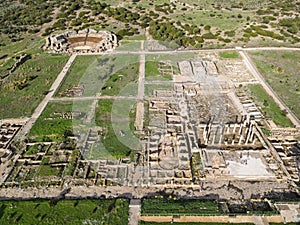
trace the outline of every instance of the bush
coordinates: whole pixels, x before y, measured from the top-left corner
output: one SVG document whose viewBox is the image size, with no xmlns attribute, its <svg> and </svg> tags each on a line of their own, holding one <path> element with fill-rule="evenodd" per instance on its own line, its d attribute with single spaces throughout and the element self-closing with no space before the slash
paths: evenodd
<svg viewBox="0 0 300 225">
<path fill-rule="evenodd" d="M 207 39 L 216 39 L 217 37 L 213 34 L 210 32 L 205 34 L 204 35 L 203 33 L 202 38 Z"/>
<path fill-rule="evenodd" d="M 204 27 L 204 31 L 205 30 L 209 31 L 211 28 L 211 26 L 209 25 L 205 25 Z"/>
</svg>

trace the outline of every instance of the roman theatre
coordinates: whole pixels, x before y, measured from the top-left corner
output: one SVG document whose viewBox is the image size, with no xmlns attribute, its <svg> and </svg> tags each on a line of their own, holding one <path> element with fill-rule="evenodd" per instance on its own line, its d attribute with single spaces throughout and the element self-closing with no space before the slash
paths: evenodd
<svg viewBox="0 0 300 225">
<path fill-rule="evenodd" d="M 43 49 L 46 50 L 57 53 L 72 53 L 76 52 L 80 53 L 84 53 L 103 52 L 117 48 L 118 43 L 117 36 L 109 31 L 98 31 L 91 29 L 84 29 L 86 30 L 74 31 L 68 31 L 62 34 L 54 35 L 50 36 L 46 38 L 46 42 Z"/>
</svg>

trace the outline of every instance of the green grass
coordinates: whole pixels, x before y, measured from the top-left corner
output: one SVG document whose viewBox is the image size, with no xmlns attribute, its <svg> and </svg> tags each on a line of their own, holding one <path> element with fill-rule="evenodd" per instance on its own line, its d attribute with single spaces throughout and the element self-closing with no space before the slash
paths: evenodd
<svg viewBox="0 0 300 225">
<path fill-rule="evenodd" d="M 234 59 L 239 58 L 239 54 L 235 51 L 222 51 L 224 52 L 219 52 L 219 56 L 222 58 L 230 59 Z"/>
<path fill-rule="evenodd" d="M 170 199 L 158 198 L 154 198 L 150 199 L 143 199 L 142 204 L 142 214 L 147 215 L 175 215 L 173 214 L 180 215 L 221 215 L 222 211 L 218 209 L 218 204 L 214 201 L 182 199 L 175 200 L 171 198 Z"/>
<path fill-rule="evenodd" d="M 34 125 L 30 131 L 29 136 L 33 137 L 36 141 L 49 140 L 60 140 L 64 137 L 65 131 L 69 130 L 73 132 L 73 125 L 81 124 L 82 119 L 78 118 L 74 118 L 70 117 L 73 111 L 81 112 L 83 119 L 89 109 L 90 101 L 84 101 L 82 102 L 76 102 L 76 106 L 75 104 L 74 107 L 72 102 L 50 102 L 37 120 Z M 62 114 L 68 114 L 69 117 L 62 117 Z"/>
<path fill-rule="evenodd" d="M 293 125 L 291 121 L 287 118 L 279 107 L 275 102 L 272 97 L 267 94 L 264 89 L 261 85 L 253 84 L 247 86 L 250 90 L 252 95 L 261 108 L 264 115 L 268 117 L 272 118 L 276 125 L 283 127 L 292 127 Z"/>
<path fill-rule="evenodd" d="M 55 176 L 58 177 L 61 175 L 63 168 L 61 167 L 53 167 L 50 165 L 40 165 L 38 169 L 37 170 L 35 175 L 39 177 Z"/>
<path fill-rule="evenodd" d="M 167 81 L 172 80 L 172 72 L 164 72 L 163 74 L 162 70 L 160 73 L 159 69 L 163 70 L 166 69 L 170 70 L 173 66 L 172 65 L 168 65 L 162 62 L 154 61 L 146 61 L 145 66 L 145 76 L 147 81 Z"/>
<path fill-rule="evenodd" d="M 38 151 L 39 153 L 39 145 L 31 145 L 33 146 L 28 146 L 28 148 L 25 155 L 33 155 L 37 153 Z"/>
<path fill-rule="evenodd" d="M 19 201 L 0 201 L 0 223 L 4 225 L 17 223 L 18 224 L 71 224 L 69 225 L 76 224 L 111 224 L 124 225 L 128 223 L 129 204 L 127 200 L 121 199 L 114 200 L 62 200 L 58 201 L 54 200 L 41 200 Z"/>
<path fill-rule="evenodd" d="M 240 12 L 228 11 L 217 11 L 217 14 L 210 10 L 208 11 L 201 11 L 197 10 L 198 12 L 199 13 L 194 13 L 196 12 L 192 10 L 186 11 L 178 10 L 173 14 L 169 16 L 173 19 L 174 19 L 181 21 L 182 23 L 186 23 L 199 25 L 200 24 L 209 25 L 213 27 L 217 28 L 220 30 L 230 30 L 239 28 L 243 26 L 247 23 L 246 18 L 248 16 L 253 16 L 253 12 L 243 12 L 243 18 L 239 19 L 237 17 Z M 209 16 L 212 14 L 216 15 L 213 17 Z M 202 1 L 201 3 L 198 4 L 202 4 Z"/>
<path fill-rule="evenodd" d="M 35 37 L 34 38 L 27 34 L 21 35 L 23 39 L 23 40 L 15 42 L 11 42 L 7 35 L 3 34 L 0 34 L 0 42 L 5 45 L 4 46 L 0 46 L 0 55 L 7 54 L 6 58 L 2 60 L 0 60 L 0 66 L 4 64 L 6 60 L 11 58 L 12 57 L 20 54 L 24 52 L 31 54 L 36 53 L 42 53 L 42 51 L 40 48 L 43 44 L 44 43 L 44 39 Z"/>
<path fill-rule="evenodd" d="M 32 54 L 32 58 L 28 60 L 9 76 L 5 78 L 1 86 L 0 99 L 0 103 L 3 107 L 0 108 L 0 119 L 7 118 L 29 117 L 44 97 L 44 94 L 48 91 L 65 64 L 69 56 L 65 55 L 55 55 L 43 53 Z M 19 85 L 23 84 L 23 88 Z"/>
<path fill-rule="evenodd" d="M 142 126 L 147 127 L 148 127 L 150 123 L 150 113 L 149 109 L 150 105 L 149 101 L 146 101 L 145 99 L 144 104 L 144 125 Z"/>
<path fill-rule="evenodd" d="M 266 81 L 279 96 L 294 113 L 300 120 L 300 109 L 299 105 L 300 99 L 300 73 L 299 75 L 300 67 L 299 61 L 300 59 L 300 52 L 296 51 L 291 52 L 291 51 L 259 51 L 254 52 L 249 52 L 249 54 L 253 59 L 258 69 L 264 77 Z"/>
<path fill-rule="evenodd" d="M 123 41 L 130 40 L 136 40 L 137 41 L 146 40 L 146 36 L 144 35 L 136 35 L 132 36 L 125 36 L 122 40 L 122 41 L 125 40 Z"/>
<path fill-rule="evenodd" d="M 64 80 L 63 81 L 57 91 L 56 95 L 60 96 L 64 96 L 63 92 L 64 92 L 73 87 L 81 83 L 80 82 L 80 81 L 86 72 L 87 72 L 88 68 L 92 66 L 99 57 L 97 56 L 77 56 L 71 67 L 67 73 Z M 94 77 L 93 81 L 95 81 L 96 75 L 96 71 L 94 71 Z"/>
<path fill-rule="evenodd" d="M 127 85 L 133 83 L 137 80 L 138 74 L 138 65 L 137 63 L 126 66 L 109 77 L 102 88 L 101 93 L 103 95 L 115 96 L 118 95 L 121 90 Z M 137 92 L 133 90 L 130 90 L 128 94 L 137 94 Z"/>
<path fill-rule="evenodd" d="M 63 136 L 64 132 L 68 129 L 72 129 L 72 120 L 70 119 L 66 119 L 62 118 L 61 119 L 59 115 L 53 115 L 53 113 L 71 113 L 72 111 L 72 103 L 66 102 L 68 103 L 62 102 L 64 103 L 56 103 L 50 102 L 45 109 L 32 128 L 29 134 L 29 136 L 37 136 L 38 140 L 42 138 L 43 140 L 46 136 L 50 139 L 54 140 L 58 139 Z"/>
<path fill-rule="evenodd" d="M 66 94 L 64 92 L 70 89 L 75 86 L 80 86 L 84 88 L 83 96 L 94 96 L 100 92 L 104 95 L 115 95 L 119 92 L 122 87 L 128 83 L 135 81 L 137 78 L 137 69 L 138 55 L 123 55 L 119 54 L 110 56 L 106 55 L 102 56 L 77 56 L 73 64 L 67 74 L 64 80 L 58 90 L 55 96 L 63 96 Z"/>
<path fill-rule="evenodd" d="M 116 50 L 129 51 L 140 51 L 141 49 L 141 42 L 137 42 L 128 40 L 129 41 L 125 40 L 122 40 L 119 45 L 116 49 Z"/>
<path fill-rule="evenodd" d="M 111 100 L 100 100 L 96 109 L 96 125 L 101 126 L 103 130 L 101 134 L 101 141 L 103 145 L 108 152 L 110 154 L 118 158 L 122 157 L 129 156 L 132 150 L 127 146 L 122 143 L 119 136 L 114 129 L 111 117 L 113 109 L 113 103 L 115 103 Z M 129 112 L 128 110 L 128 118 L 129 116 L 130 110 Z M 121 121 L 120 120 L 119 125 L 123 122 Z M 126 118 L 126 115 L 124 115 L 124 118 Z M 129 126 L 129 121 L 127 125 Z"/>
<path fill-rule="evenodd" d="M 158 66 L 158 62 L 156 61 L 146 61 L 145 64 L 145 76 L 148 77 L 153 76 L 157 76 L 159 75 Z"/>
</svg>

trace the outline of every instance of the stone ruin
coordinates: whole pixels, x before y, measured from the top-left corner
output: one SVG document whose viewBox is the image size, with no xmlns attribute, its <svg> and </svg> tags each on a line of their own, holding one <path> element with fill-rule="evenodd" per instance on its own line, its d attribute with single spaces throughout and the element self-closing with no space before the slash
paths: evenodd
<svg viewBox="0 0 300 225">
<path fill-rule="evenodd" d="M 118 40 L 116 35 L 108 31 L 98 31 L 91 29 L 86 29 L 78 31 L 68 31 L 62 34 L 57 35 L 53 35 L 46 38 L 46 42 L 42 49 L 57 53 L 72 53 L 76 52 L 81 53 L 92 53 L 103 52 L 114 49 L 118 46 Z"/>
</svg>

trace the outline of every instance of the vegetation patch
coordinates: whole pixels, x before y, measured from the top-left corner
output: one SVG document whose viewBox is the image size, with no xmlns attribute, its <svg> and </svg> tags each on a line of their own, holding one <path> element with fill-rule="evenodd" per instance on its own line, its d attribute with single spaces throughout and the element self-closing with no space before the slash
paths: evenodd
<svg viewBox="0 0 300 225">
<path fill-rule="evenodd" d="M 104 85 L 101 90 L 101 94 L 104 95 L 114 96 L 118 95 L 122 88 L 124 88 L 127 84 L 132 83 L 137 80 L 138 74 L 138 63 L 137 63 L 126 66 L 122 70 L 118 71 L 109 77 L 106 81 Z"/>
<path fill-rule="evenodd" d="M 170 197 L 168 198 L 159 198 L 143 199 L 142 204 L 142 214 L 145 215 L 175 215 L 219 215 L 223 213 L 219 208 L 217 203 L 214 201 L 205 200 L 183 199 L 178 199 Z"/>
<path fill-rule="evenodd" d="M 220 52 L 219 55 L 221 58 L 230 59 L 232 58 L 233 59 L 239 58 L 240 57 L 238 53 L 239 52 L 233 51 L 223 51 L 225 52 Z"/>
<path fill-rule="evenodd" d="M 63 140 L 69 136 L 73 136 L 73 125 L 79 125 L 85 117 L 91 103 L 90 101 L 84 101 L 82 102 L 77 102 L 73 108 L 73 102 L 49 102 L 45 109 L 41 115 L 37 120 L 31 130 L 29 134 L 30 138 L 36 141 L 59 141 Z"/>
<path fill-rule="evenodd" d="M 96 125 L 101 127 L 102 128 L 101 137 L 101 141 L 106 149 L 111 154 L 116 157 L 122 157 L 129 156 L 131 152 L 131 149 L 127 146 L 122 143 L 118 138 L 113 127 L 112 122 L 111 116 L 113 104 L 113 100 L 101 100 L 98 102 L 98 106 L 96 110 Z"/>
<path fill-rule="evenodd" d="M 77 56 L 71 67 L 65 76 L 64 80 L 63 81 L 57 91 L 56 95 L 59 96 L 65 96 L 65 94 L 64 93 L 71 89 L 75 86 L 79 86 L 81 85 L 80 81 L 90 66 L 91 67 L 99 57 L 100 56 Z M 95 78 L 96 76 L 96 67 L 94 72 Z"/>
<path fill-rule="evenodd" d="M 172 80 L 173 70 L 173 65 L 164 63 L 165 62 L 153 61 L 146 61 L 145 66 L 145 74 L 146 80 L 151 81 L 155 80 L 164 81 Z"/>
<path fill-rule="evenodd" d="M 300 52 L 296 51 L 260 51 L 258 52 L 250 52 L 250 56 L 253 58 L 256 65 L 261 74 L 263 75 L 266 81 L 285 103 L 294 113 L 300 120 L 300 109 L 299 105 L 300 99 L 300 73 L 299 75 L 300 67 L 299 60 L 300 56 Z"/>
<path fill-rule="evenodd" d="M 0 96 L 0 104 L 3 106 L 0 110 L 0 118 L 8 118 L 29 117 L 48 92 L 52 84 L 62 69 L 68 59 L 68 55 L 53 55 L 45 53 L 31 54 L 31 59 L 27 60 L 24 64 L 20 65 L 15 71 L 2 80 Z"/>
<path fill-rule="evenodd" d="M 275 123 L 277 125 L 283 127 L 293 127 L 293 125 L 291 121 L 286 117 L 286 112 L 282 111 L 278 105 L 276 103 L 272 97 L 267 94 L 262 86 L 256 84 L 247 85 L 251 92 L 251 94 L 255 100 L 261 108 L 262 112 L 266 117 L 270 117 Z"/>
<path fill-rule="evenodd" d="M 41 200 L 19 201 L 0 201 L 1 224 L 6 225 L 15 223 L 22 224 L 96 224 L 110 224 L 127 225 L 128 221 L 129 207 L 128 201 L 123 199 L 99 200 Z"/>
</svg>

